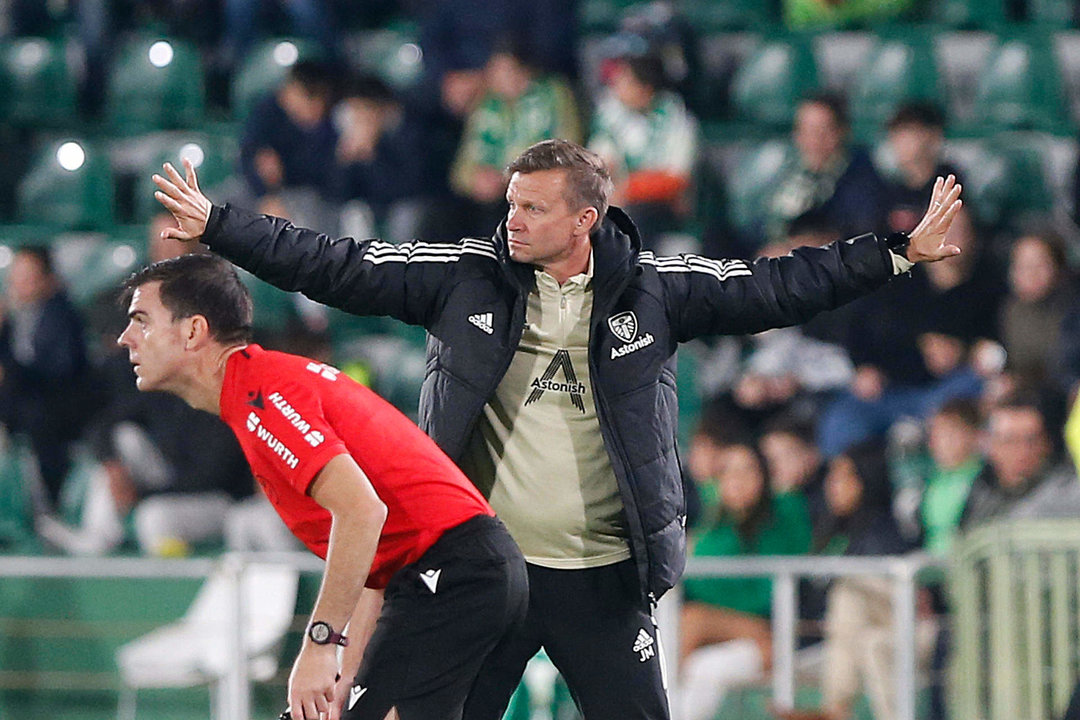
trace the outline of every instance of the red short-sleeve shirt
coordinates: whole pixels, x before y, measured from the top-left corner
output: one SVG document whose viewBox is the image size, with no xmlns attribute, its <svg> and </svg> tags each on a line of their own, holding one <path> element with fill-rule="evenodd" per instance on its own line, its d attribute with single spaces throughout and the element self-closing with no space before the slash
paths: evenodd
<svg viewBox="0 0 1080 720">
<path fill-rule="evenodd" d="M 476 488 L 426 434 L 383 398 L 331 367 L 303 357 L 266 350 L 254 343 L 228 357 L 221 397 L 221 416 L 237 436 L 254 475 L 290 530 L 316 555 L 326 558 L 332 515 L 307 494 L 311 482 L 328 461 L 339 454 L 349 454 L 368 477 L 388 512 L 367 582 L 368 587 L 383 588 L 397 569 L 418 559 L 445 531 L 475 516 L 495 514 Z"/>
</svg>

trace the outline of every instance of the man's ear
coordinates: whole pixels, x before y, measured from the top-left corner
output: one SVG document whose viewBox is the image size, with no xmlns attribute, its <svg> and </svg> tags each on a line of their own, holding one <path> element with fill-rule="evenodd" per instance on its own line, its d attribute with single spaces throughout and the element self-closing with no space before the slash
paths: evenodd
<svg viewBox="0 0 1080 720">
<path fill-rule="evenodd" d="M 189 348 L 196 348 L 201 346 L 211 339 L 211 334 L 207 319 L 202 315 L 196 314 L 187 319 L 188 323 L 186 330 L 185 344 Z"/>
<path fill-rule="evenodd" d="M 590 206 L 580 212 L 577 221 L 576 230 L 583 234 L 589 234 L 599 221 L 599 216 L 596 208 Z"/>
</svg>

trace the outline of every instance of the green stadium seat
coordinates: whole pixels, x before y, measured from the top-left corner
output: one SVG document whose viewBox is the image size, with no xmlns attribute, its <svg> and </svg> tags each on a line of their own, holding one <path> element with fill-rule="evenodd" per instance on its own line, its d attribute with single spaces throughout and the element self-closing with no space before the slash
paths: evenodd
<svg viewBox="0 0 1080 720">
<path fill-rule="evenodd" d="M 981 72 L 975 96 L 973 119 L 990 130 L 1011 129 L 1040 130 L 1061 132 L 1069 129 L 1065 94 L 1051 39 L 1034 36 L 1030 39 L 1018 38 L 1006 40 L 998 46 Z"/>
<path fill-rule="evenodd" d="M 690 25 L 700 32 L 712 32 L 722 30 L 759 30 L 764 27 L 777 25 L 778 9 L 776 0 L 726 0 L 722 2 L 715 0 L 677 0 L 676 9 L 689 21 Z"/>
<path fill-rule="evenodd" d="M 234 119 L 243 120 L 254 106 L 263 96 L 277 87 L 286 76 L 290 67 L 300 60 L 324 58 L 324 52 L 313 42 L 297 38 L 279 37 L 265 39 L 251 48 L 235 73 L 230 88 L 230 103 Z"/>
<path fill-rule="evenodd" d="M 753 235 L 763 216 L 763 208 L 782 169 L 794 157 L 794 147 L 786 140 L 776 140 L 768 141 L 746 148 L 732 165 L 732 171 L 726 175 L 729 201 L 728 218 L 734 228 L 741 234 Z"/>
<path fill-rule="evenodd" d="M 1054 154 L 1052 145 L 1056 138 L 1041 133 L 1009 132 L 981 140 L 949 141 L 950 156 L 960 160 L 965 171 L 964 192 L 970 207 L 982 223 L 991 228 L 1020 227 L 1033 217 L 1042 216 L 1052 211 L 1057 195 L 1054 191 L 1050 161 Z"/>
<path fill-rule="evenodd" d="M 238 153 L 237 141 L 232 136 L 212 135 L 202 132 L 187 131 L 164 135 L 156 134 L 141 139 L 149 151 L 149 160 L 144 168 L 137 173 L 134 201 L 134 218 L 136 222 L 146 222 L 163 209 L 153 194 L 157 188 L 151 179 L 153 173 L 161 174 L 164 162 L 170 162 L 182 173 L 182 158 L 189 158 L 195 167 L 201 189 L 208 191 L 232 176 Z"/>
<path fill-rule="evenodd" d="M 420 77 L 422 70 L 422 53 L 419 46 L 415 28 L 407 27 L 389 28 L 360 33 L 356 37 L 355 65 L 360 69 L 378 76 L 391 87 L 401 91 L 412 87 Z"/>
<path fill-rule="evenodd" d="M 58 237 L 53 244 L 54 254 L 58 269 L 64 279 L 69 296 L 77 304 L 86 305 L 101 293 L 118 287 L 121 281 L 136 269 L 145 259 L 145 249 L 142 244 L 130 239 L 114 239 L 97 234 L 84 234 Z"/>
<path fill-rule="evenodd" d="M 54 228 L 78 230 L 107 230 L 114 223 L 114 183 L 107 156 L 92 145 L 80 140 L 62 140 L 51 143 L 41 150 L 17 188 L 17 212 L 19 222 L 34 223 Z"/>
<path fill-rule="evenodd" d="M 874 135 L 882 130 L 899 105 L 909 100 L 926 100 L 940 102 L 942 96 L 934 53 L 930 39 L 885 40 L 876 47 L 860 76 L 851 99 L 851 114 L 856 136 L 863 137 Z"/>
<path fill-rule="evenodd" d="M 797 105 L 804 96 L 818 86 L 817 68 L 809 39 L 799 37 L 783 38 L 778 37 L 764 41 L 737 71 L 733 80 L 732 99 L 735 112 L 739 119 L 779 129 L 785 129 L 791 125 Z"/>
<path fill-rule="evenodd" d="M 126 134 L 197 126 L 204 119 L 205 101 L 203 68 L 197 50 L 186 41 L 158 36 L 134 37 L 121 46 L 111 66 L 107 82 L 105 112 L 107 122 L 114 132 Z"/>
<path fill-rule="evenodd" d="M 16 126 L 31 127 L 70 127 L 77 119 L 77 99 L 76 80 L 67 56 L 65 44 L 61 41 L 32 37 L 8 39 L 0 44 L 0 116 Z"/>
<path fill-rule="evenodd" d="M 1078 10 L 1074 0 L 1027 0 L 1028 20 L 1035 23 L 1061 28 L 1076 26 Z"/>
<path fill-rule="evenodd" d="M 931 4 L 931 17 L 934 21 L 950 27 L 965 28 L 997 29 L 1006 24 L 1008 17 L 1006 10 L 1006 4 L 1008 0 L 937 0 Z"/>
<path fill-rule="evenodd" d="M 238 270 L 238 273 L 250 292 L 254 307 L 254 325 L 257 341 L 263 342 L 280 337 L 297 321 L 298 313 L 294 300 L 295 293 L 288 293 L 266 282 L 243 270 Z"/>
</svg>

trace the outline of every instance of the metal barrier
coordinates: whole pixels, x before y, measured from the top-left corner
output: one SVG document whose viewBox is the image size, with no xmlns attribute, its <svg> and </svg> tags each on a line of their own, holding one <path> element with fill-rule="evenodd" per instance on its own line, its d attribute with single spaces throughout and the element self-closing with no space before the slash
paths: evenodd
<svg viewBox="0 0 1080 720">
<path fill-rule="evenodd" d="M 972 532 L 958 543 L 954 556 L 955 564 L 950 579 L 956 632 L 950 697 L 954 717 L 976 720 L 1041 720 L 1060 717 L 1068 703 L 1078 672 L 1080 604 L 1080 523 L 1075 520 L 1029 520 L 988 525 Z"/>
<path fill-rule="evenodd" d="M 903 556 L 879 557 L 801 556 L 775 557 L 689 558 L 685 577 L 772 577 L 773 668 L 772 673 L 773 703 L 780 708 L 793 708 L 795 691 L 795 671 L 796 627 L 798 616 L 797 580 L 801 578 L 830 578 L 854 576 L 882 576 L 892 580 L 896 641 L 897 720 L 916 720 L 916 657 L 914 635 L 916 616 L 916 591 L 918 576 L 928 569 L 943 569 L 946 564 L 943 559 L 922 553 L 913 553 Z M 677 637 L 677 628 L 666 630 L 670 637 Z"/>
<path fill-rule="evenodd" d="M 941 560 L 921 553 L 906 556 L 871 558 L 803 556 L 786 557 L 690 558 L 686 574 L 693 577 L 770 576 L 774 578 L 772 609 L 774 653 L 772 684 L 775 704 L 781 707 L 791 707 L 794 701 L 796 624 L 798 614 L 797 579 L 806 577 L 881 576 L 893 579 L 896 626 L 898 720 L 915 720 L 915 656 L 914 641 L 916 580 L 924 569 L 944 567 Z M 324 562 L 307 553 L 228 553 L 217 560 L 203 559 L 162 560 L 135 558 L 96 558 L 0 557 L 0 577 L 103 578 L 205 577 L 221 562 L 232 579 L 231 627 L 236 630 L 228 639 L 231 662 L 220 687 L 220 716 L 238 720 L 250 719 L 251 692 L 241 634 L 244 609 L 241 602 L 241 579 L 247 562 L 282 562 L 305 572 L 322 573 Z M 657 622 L 666 638 L 677 640 L 680 598 L 678 587 L 662 599 L 657 609 Z M 663 648 L 667 668 L 676 668 L 677 641 L 668 641 Z M 669 693 L 676 693 L 676 673 L 669 673 Z"/>
</svg>

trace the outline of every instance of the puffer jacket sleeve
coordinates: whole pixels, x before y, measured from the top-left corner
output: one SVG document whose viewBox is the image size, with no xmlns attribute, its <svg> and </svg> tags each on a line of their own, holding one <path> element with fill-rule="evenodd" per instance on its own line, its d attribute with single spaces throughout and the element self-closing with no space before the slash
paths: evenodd
<svg viewBox="0 0 1080 720">
<path fill-rule="evenodd" d="M 654 264 L 664 287 L 668 312 L 678 340 L 682 342 L 707 334 L 753 334 L 767 329 L 803 323 L 821 311 L 832 309 L 868 293 L 886 283 L 893 275 L 891 256 L 883 241 L 871 234 L 836 242 L 821 248 L 798 248 L 787 256 L 753 261 L 711 259 L 689 254 L 672 257 L 642 258 L 643 265 Z"/>
<path fill-rule="evenodd" d="M 333 239 L 322 233 L 296 227 L 286 220 L 256 213 L 227 204 L 213 207 L 202 241 L 215 252 L 264 280 L 286 291 L 299 291 L 314 300 L 359 315 L 386 315 L 410 324 L 427 326 L 439 302 L 444 281 L 462 254 L 462 245 L 413 242 L 397 245 L 376 240 Z"/>
</svg>

